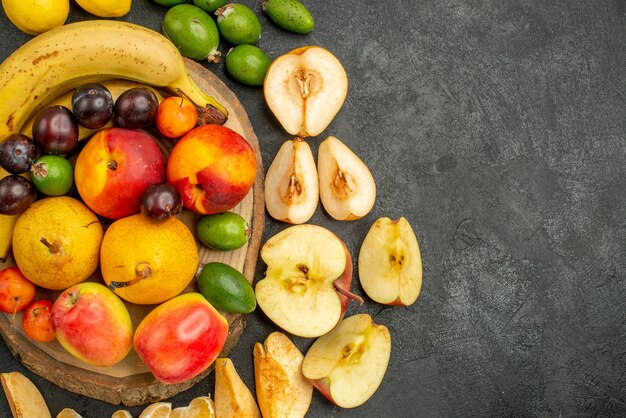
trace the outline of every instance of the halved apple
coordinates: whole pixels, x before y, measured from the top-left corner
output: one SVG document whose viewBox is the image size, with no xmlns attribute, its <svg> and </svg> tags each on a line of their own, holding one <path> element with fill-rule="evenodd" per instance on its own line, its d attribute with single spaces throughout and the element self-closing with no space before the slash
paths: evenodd
<svg viewBox="0 0 626 418">
<path fill-rule="evenodd" d="M 305 416 L 309 408 L 312 398 L 313 387 L 309 381 L 304 378 L 301 371 L 301 367 L 304 356 L 287 336 L 279 332 L 273 332 L 268 336 L 263 344 L 257 342 L 254 347 L 254 364 L 256 393 L 263 418 L 301 418 Z"/>
<path fill-rule="evenodd" d="M 265 278 L 258 282 L 255 289 L 258 304 L 271 321 L 289 333 L 303 337 L 317 337 L 330 331 L 342 318 L 350 298 L 362 302 L 361 298 L 349 292 L 352 279 L 352 263 L 350 253 L 342 240 L 326 228 L 314 225 L 304 224 L 289 227 L 270 238 L 261 249 L 261 257 L 268 266 Z"/>
<path fill-rule="evenodd" d="M 344 408 L 351 408 L 359 406 L 368 400 L 375 392 L 381 383 L 387 368 L 391 351 L 391 338 L 388 329 L 383 325 L 375 324 L 369 314 L 359 314 L 344 319 L 329 333 L 317 339 L 306 354 L 302 366 L 302 373 L 322 394 L 335 404 Z"/>
<path fill-rule="evenodd" d="M 291 51 L 275 59 L 268 69 L 264 82 L 264 96 L 268 106 L 286 131 L 290 134 L 305 137 L 319 135 L 330 123 L 341 108 L 345 100 L 348 89 L 348 78 L 344 68 L 338 59 L 329 51 L 318 46 L 304 46 Z"/>
<path fill-rule="evenodd" d="M 318 154 L 318 166 L 319 192 L 323 206 L 330 216 L 338 220 L 353 220 L 358 219 L 368 214 L 374 205 L 376 197 L 376 185 L 373 177 L 369 169 L 359 157 L 337 138 L 330 136 L 320 144 Z"/>
<path fill-rule="evenodd" d="M 261 415 L 253 395 L 238 374 L 231 360 L 227 358 L 218 358 L 215 362 L 215 386 L 214 403 L 216 418 L 261 418 Z"/>
<path fill-rule="evenodd" d="M 19 372 L 14 372 L 4 373 L 0 374 L 0 380 L 8 402 L 9 407 L 14 417 L 25 417 L 50 418 L 51 414 L 41 393 L 31 380 Z"/>
<path fill-rule="evenodd" d="M 410 224 L 404 216 L 394 220 L 384 217 L 377 220 L 372 226 L 366 236 L 360 250 L 358 261 L 360 282 L 367 295 L 375 301 L 383 304 L 407 306 L 413 304 L 419 295 L 422 283 L 422 265 L 421 256 L 417 239 Z"/>
<path fill-rule="evenodd" d="M 318 205 L 319 195 L 317 171 L 311 149 L 307 143 L 299 138 L 287 141 L 283 144 L 269 167 L 265 180 L 265 198 L 267 210 L 272 217 L 278 220 L 294 224 L 306 223 L 314 213 Z"/>
</svg>

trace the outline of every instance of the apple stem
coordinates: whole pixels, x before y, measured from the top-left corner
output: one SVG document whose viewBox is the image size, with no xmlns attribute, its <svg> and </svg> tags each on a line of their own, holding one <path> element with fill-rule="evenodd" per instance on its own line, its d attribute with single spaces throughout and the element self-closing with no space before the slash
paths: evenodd
<svg viewBox="0 0 626 418">
<path fill-rule="evenodd" d="M 353 293 L 352 293 L 348 290 L 342 288 L 335 282 L 333 282 L 334 289 L 339 293 L 346 297 L 350 300 L 352 300 L 356 302 L 361 306 L 364 302 L 363 298 Z"/>
<path fill-rule="evenodd" d="M 113 171 L 115 171 L 117 168 L 117 163 L 114 161 L 109 161 L 106 166 L 107 166 L 107 168 Z"/>
</svg>

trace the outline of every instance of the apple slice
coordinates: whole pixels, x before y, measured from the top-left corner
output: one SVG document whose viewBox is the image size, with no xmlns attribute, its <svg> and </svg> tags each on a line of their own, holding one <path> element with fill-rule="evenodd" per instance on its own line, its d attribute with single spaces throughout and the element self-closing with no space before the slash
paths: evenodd
<svg viewBox="0 0 626 418">
<path fill-rule="evenodd" d="M 304 46 L 291 51 L 275 59 L 268 69 L 264 82 L 264 96 L 268 106 L 286 131 L 290 134 L 305 137 L 319 135 L 330 123 L 341 108 L 346 98 L 348 87 L 348 77 L 341 63 L 332 53 L 325 49 L 317 46 Z"/>
<path fill-rule="evenodd" d="M 388 329 L 383 325 L 375 324 L 369 314 L 359 314 L 344 319 L 329 333 L 317 339 L 306 354 L 302 366 L 302 373 L 323 395 L 336 405 L 345 408 L 352 408 L 363 404 L 373 395 L 381 383 L 387 368 L 391 351 L 391 338 Z"/>
<path fill-rule="evenodd" d="M 237 373 L 231 360 L 227 358 L 218 358 L 215 362 L 215 387 L 214 402 L 216 418 L 246 418 L 261 417 L 261 415 L 253 395 Z"/>
<path fill-rule="evenodd" d="M 287 141 L 282 145 L 270 166 L 265 179 L 265 197 L 267 210 L 272 217 L 278 220 L 294 224 L 299 224 L 307 222 L 315 212 L 319 198 L 318 180 L 316 167 L 311 149 L 307 143 L 299 138 Z"/>
<path fill-rule="evenodd" d="M 19 372 L 0 373 L 0 380 L 8 402 L 9 407 L 14 417 L 50 418 L 51 414 L 41 393 L 31 380 Z"/>
<path fill-rule="evenodd" d="M 338 220 L 353 220 L 358 219 L 368 214 L 374 205 L 376 197 L 376 184 L 370 171 L 361 159 L 337 138 L 330 136 L 320 144 L 318 154 L 318 170 L 320 195 L 323 206 L 330 216 Z"/>
<path fill-rule="evenodd" d="M 403 217 L 395 220 L 384 217 L 379 219 L 373 224 L 365 238 L 360 250 L 358 262 L 360 282 L 367 295 L 375 301 L 384 304 L 406 306 L 413 304 L 419 295 L 422 283 L 422 261 L 417 239 L 407 219 Z"/>
<path fill-rule="evenodd" d="M 254 347 L 254 364 L 256 393 L 260 409 L 264 418 L 301 418 L 305 416 L 309 408 L 312 399 L 313 385 L 303 377 L 301 370 L 303 355 L 287 336 L 279 332 L 273 332 L 266 339 L 264 344 L 256 343 Z"/>
<path fill-rule="evenodd" d="M 360 298 L 350 292 L 352 277 L 352 263 L 350 254 L 343 241 L 330 231 L 320 226 L 306 224 L 292 226 L 280 232 L 268 240 L 261 249 L 261 257 L 268 266 L 265 277 L 258 282 L 255 289 L 258 305 L 273 323 L 290 333 L 302 337 L 317 337 L 330 331 L 342 319 L 350 298 L 362 302 Z"/>
</svg>

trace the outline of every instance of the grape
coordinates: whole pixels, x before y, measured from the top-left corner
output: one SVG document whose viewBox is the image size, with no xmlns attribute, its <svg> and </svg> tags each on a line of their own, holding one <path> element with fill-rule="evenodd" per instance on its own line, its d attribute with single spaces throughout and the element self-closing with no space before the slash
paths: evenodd
<svg viewBox="0 0 626 418">
<path fill-rule="evenodd" d="M 142 195 L 141 200 L 141 204 L 146 213 L 149 217 L 161 220 L 168 218 L 179 213 L 182 208 L 182 199 L 177 189 L 169 183 L 160 183 L 149 186 Z"/>
<path fill-rule="evenodd" d="M 100 84 L 85 84 L 75 89 L 72 98 L 72 110 L 79 124 L 89 129 L 99 129 L 106 125 L 113 115 L 113 108 L 114 104 L 112 96 L 109 90 Z"/>
<path fill-rule="evenodd" d="M 5 215 L 15 215 L 23 212 L 34 202 L 36 195 L 36 190 L 34 186 L 29 180 L 22 176 L 15 174 L 0 179 L 0 214 Z"/>
<path fill-rule="evenodd" d="M 154 122 L 159 103 L 157 97 L 149 88 L 137 87 L 128 90 L 122 93 L 116 101 L 114 107 L 115 121 L 119 127 L 130 129 L 136 129 L 143 128 Z"/>
<path fill-rule="evenodd" d="M 10 136 L 4 141 L 0 147 L 0 166 L 10 173 L 15 174 L 19 174 L 28 171 L 34 159 L 36 159 L 38 154 L 38 150 L 34 142 L 30 140 L 27 136 L 20 134 L 15 134 Z"/>
<path fill-rule="evenodd" d="M 46 153 L 53 154 L 65 154 L 70 152 L 76 145 L 78 141 L 78 124 L 76 118 L 70 110 L 66 107 L 57 105 L 49 107 L 43 110 L 36 118 L 33 125 L 33 139 L 38 146 Z"/>
</svg>

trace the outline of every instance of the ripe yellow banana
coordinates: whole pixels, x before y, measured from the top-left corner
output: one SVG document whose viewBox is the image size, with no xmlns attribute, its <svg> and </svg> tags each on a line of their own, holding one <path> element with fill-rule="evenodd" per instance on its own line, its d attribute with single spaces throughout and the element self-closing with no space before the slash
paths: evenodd
<svg viewBox="0 0 626 418">
<path fill-rule="evenodd" d="M 19 132 L 26 121 L 48 98 L 58 96 L 83 83 L 118 78 L 131 80 L 167 89 L 184 94 L 204 112 L 208 114 L 208 120 L 223 123 L 228 115 L 226 109 L 214 99 L 203 92 L 189 76 L 182 57 L 176 47 L 166 38 L 157 32 L 144 27 L 126 22 L 113 20 L 90 20 L 68 24 L 43 33 L 25 44 L 8 57 L 0 66 L 0 142 L 11 134 Z"/>
<path fill-rule="evenodd" d="M 16 222 L 20 215 L 4 215 L 0 214 L 0 262 L 4 263 L 8 258 L 12 243 L 13 230 Z M 0 179 L 10 175 L 7 171 L 0 167 Z"/>
<path fill-rule="evenodd" d="M 128 80 L 116 79 L 118 80 L 107 80 L 98 82 L 110 91 L 114 102 L 124 91 L 138 87 L 142 87 L 151 89 L 157 97 L 159 104 L 164 98 L 158 90 L 147 85 Z M 44 103 L 45 107 L 59 105 L 64 106 L 71 110 L 72 106 L 71 103 L 74 90 L 70 90 L 70 91 L 54 99 L 50 102 Z M 32 128 L 36 114 L 33 114 L 31 118 L 30 117 L 19 132 L 31 138 L 32 138 Z M 82 126 L 79 126 L 79 141 L 89 138 L 97 131 L 86 128 Z M 104 128 L 112 126 L 114 122 L 110 121 Z"/>
</svg>

